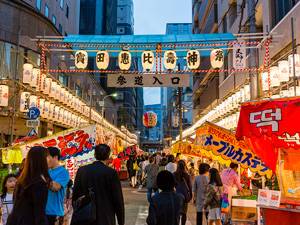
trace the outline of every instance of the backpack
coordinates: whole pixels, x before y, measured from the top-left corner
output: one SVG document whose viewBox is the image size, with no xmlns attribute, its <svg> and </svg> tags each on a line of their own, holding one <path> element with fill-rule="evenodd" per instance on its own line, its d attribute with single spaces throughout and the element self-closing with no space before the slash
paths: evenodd
<svg viewBox="0 0 300 225">
<path fill-rule="evenodd" d="M 187 203 L 189 203 L 192 199 L 192 194 L 187 183 L 186 179 L 184 178 L 183 177 L 183 181 L 179 182 L 176 187 L 176 193 L 182 194 L 184 196 L 186 204 Z"/>
</svg>

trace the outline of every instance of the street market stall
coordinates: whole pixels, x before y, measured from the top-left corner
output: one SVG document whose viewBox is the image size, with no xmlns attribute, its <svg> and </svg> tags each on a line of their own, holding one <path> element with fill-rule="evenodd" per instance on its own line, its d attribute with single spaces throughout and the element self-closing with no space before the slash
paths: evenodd
<svg viewBox="0 0 300 225">
<path fill-rule="evenodd" d="M 300 157 L 300 130 L 299 132 L 300 122 L 299 118 L 300 112 L 300 98 L 283 98 L 285 99 L 270 100 L 255 102 L 244 103 L 241 108 L 240 118 L 236 135 L 238 139 L 244 139 L 254 152 L 276 173 L 279 180 L 281 193 L 266 191 L 260 191 L 259 198 L 259 207 L 261 208 L 262 218 L 265 225 L 300 224 L 300 165 L 299 161 Z"/>
</svg>

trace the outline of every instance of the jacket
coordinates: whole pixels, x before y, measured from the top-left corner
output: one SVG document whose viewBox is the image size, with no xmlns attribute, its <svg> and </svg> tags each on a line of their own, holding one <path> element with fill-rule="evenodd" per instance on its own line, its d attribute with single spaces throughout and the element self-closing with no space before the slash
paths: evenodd
<svg viewBox="0 0 300 225">
<path fill-rule="evenodd" d="M 161 193 L 153 197 L 149 207 L 149 214 L 147 220 L 147 224 L 150 225 L 179 225 L 180 217 L 182 210 L 184 201 L 184 197 L 181 195 L 174 192 L 161 192 Z"/>
<path fill-rule="evenodd" d="M 73 203 L 80 197 L 88 193 L 89 188 L 91 188 L 95 194 L 96 211 L 96 215 L 97 221 L 94 225 L 115 225 L 115 215 L 117 218 L 119 225 L 124 225 L 124 203 L 121 185 L 117 172 L 100 161 L 97 161 L 92 164 L 79 168 L 75 180 L 73 192 Z"/>
<path fill-rule="evenodd" d="M 23 186 L 17 185 L 14 198 L 15 200 L 13 210 L 8 218 L 7 225 L 49 225 L 47 220 L 45 210 L 46 212 L 46 206 L 48 194 L 48 186 L 46 182 L 41 178 L 39 178 L 29 185 L 24 188 Z"/>
<path fill-rule="evenodd" d="M 222 188 L 212 184 L 209 184 L 207 187 L 206 199 L 205 200 L 204 206 L 205 208 L 209 207 L 209 209 L 221 208 L 221 200 Z"/>
</svg>

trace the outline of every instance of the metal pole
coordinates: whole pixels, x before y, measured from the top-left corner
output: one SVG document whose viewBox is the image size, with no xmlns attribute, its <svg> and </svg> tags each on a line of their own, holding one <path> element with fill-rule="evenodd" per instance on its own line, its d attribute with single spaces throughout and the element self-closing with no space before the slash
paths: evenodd
<svg viewBox="0 0 300 225">
<path fill-rule="evenodd" d="M 183 117 L 182 106 L 182 87 L 179 87 L 178 90 L 179 94 L 178 92 L 179 104 L 179 121 L 180 137 L 180 141 L 182 144 L 183 134 L 182 136 L 183 130 L 183 120 L 182 115 Z"/>
<path fill-rule="evenodd" d="M 251 0 L 249 0 L 247 1 L 248 7 L 248 15 L 250 16 L 249 21 L 249 29 L 250 33 L 256 33 L 256 23 L 255 12 L 256 12 L 255 8 L 256 6 L 255 1 Z M 258 76 L 257 72 L 251 72 L 249 73 L 250 79 L 250 86 L 251 100 L 254 100 L 258 98 Z M 256 50 L 254 49 L 249 49 L 249 66 L 250 68 L 254 68 L 257 66 L 256 63 L 256 56 L 255 58 Z"/>
<path fill-rule="evenodd" d="M 294 25 L 294 19 L 292 16 L 291 21 L 291 28 L 292 42 L 292 46 L 293 62 L 293 75 L 294 91 L 294 95 L 297 96 L 297 92 L 296 83 L 297 83 L 295 66 L 295 60 L 296 46 L 295 42 Z"/>
</svg>

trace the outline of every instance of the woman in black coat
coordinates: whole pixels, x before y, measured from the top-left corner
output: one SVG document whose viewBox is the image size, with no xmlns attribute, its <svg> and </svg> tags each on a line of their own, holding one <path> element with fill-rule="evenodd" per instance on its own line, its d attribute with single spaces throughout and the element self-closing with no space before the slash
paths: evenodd
<svg viewBox="0 0 300 225">
<path fill-rule="evenodd" d="M 7 225 L 46 225 L 48 224 L 45 212 L 48 194 L 48 187 L 50 182 L 50 178 L 48 173 L 47 158 L 47 149 L 38 146 L 30 149 L 27 156 L 25 164 L 24 169 L 18 179 L 18 183 L 14 195 L 14 206 L 11 214 L 8 218 Z"/>
</svg>

